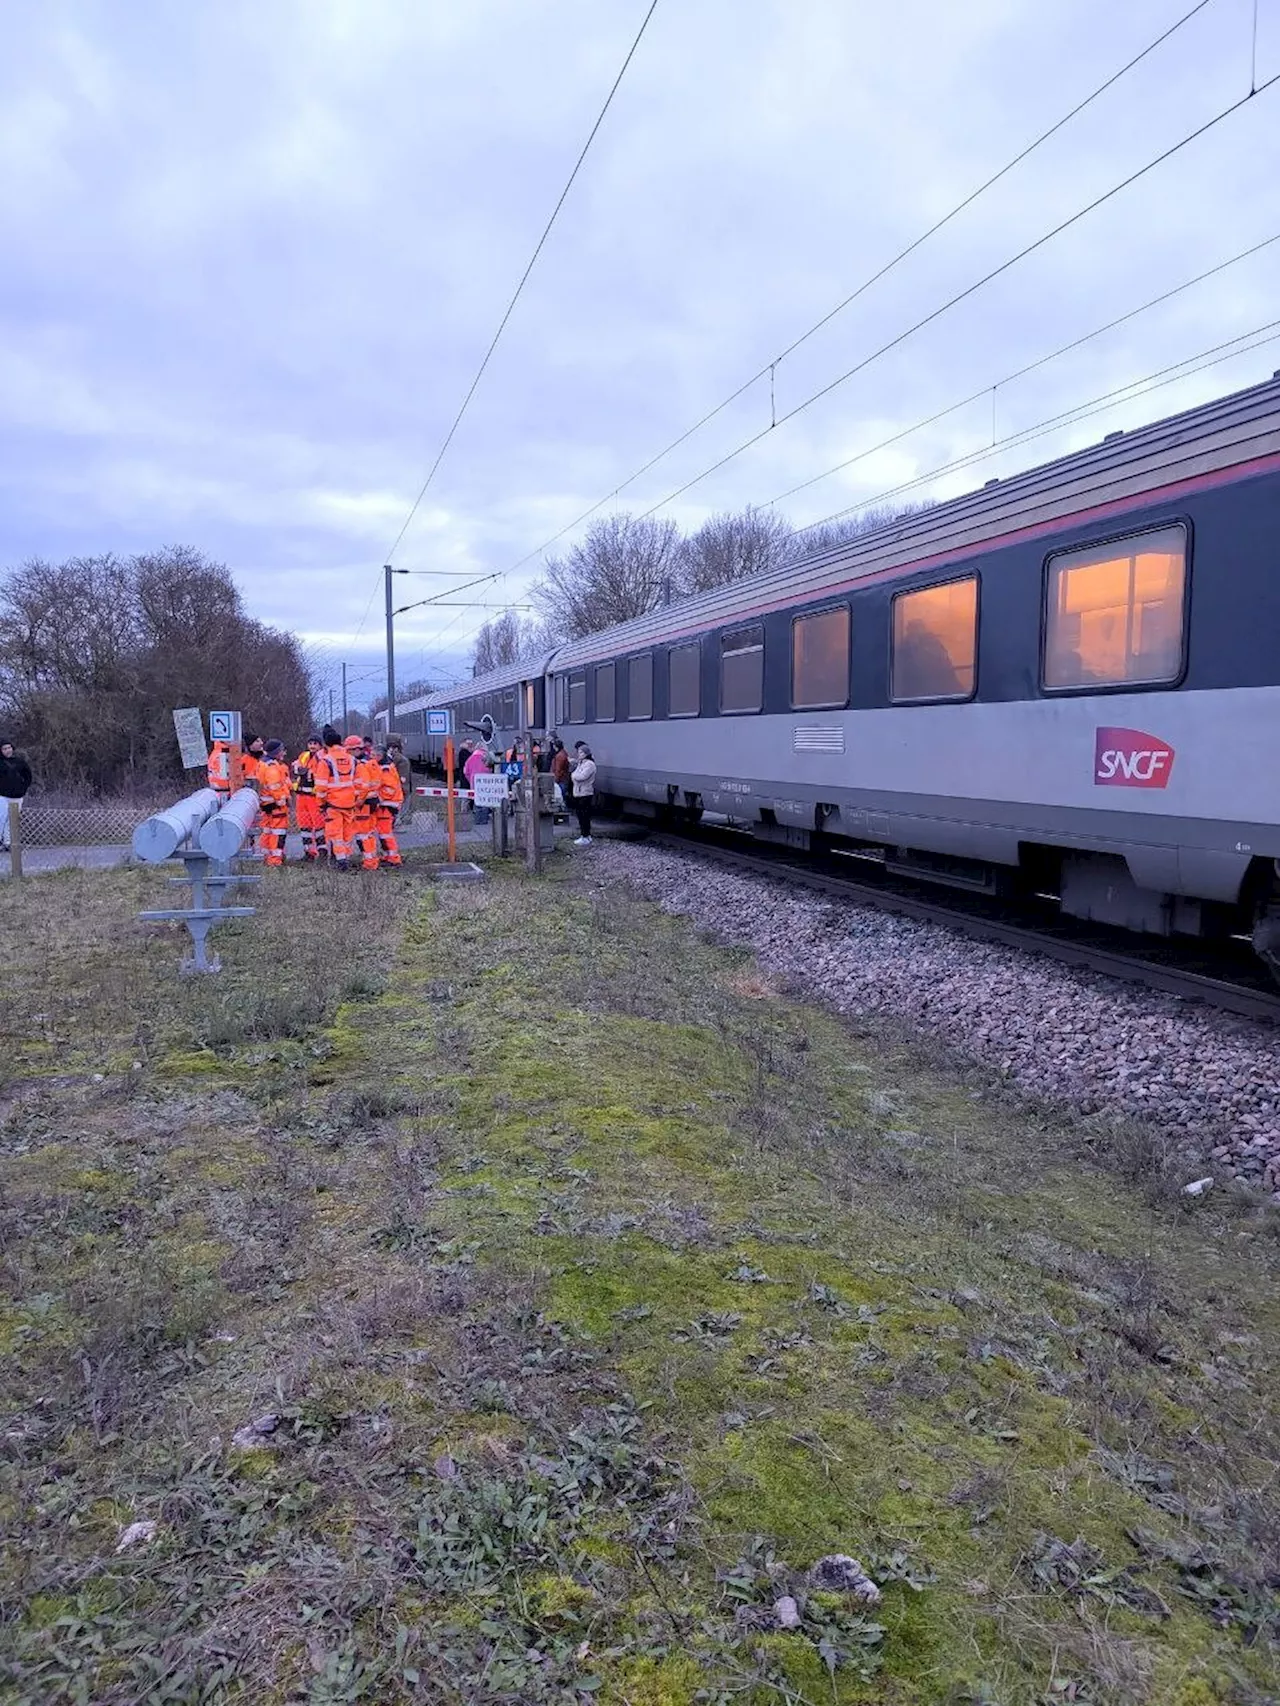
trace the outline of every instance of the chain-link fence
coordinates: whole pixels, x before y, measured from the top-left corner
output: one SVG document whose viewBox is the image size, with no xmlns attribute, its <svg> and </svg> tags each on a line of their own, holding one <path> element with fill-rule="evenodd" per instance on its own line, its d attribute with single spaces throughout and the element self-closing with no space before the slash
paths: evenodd
<svg viewBox="0 0 1280 1706">
<path fill-rule="evenodd" d="M 134 829 L 151 814 L 173 804 L 177 793 L 149 799 L 88 799 L 60 798 L 54 801 L 28 796 L 17 816 L 21 870 L 27 875 L 68 866 L 103 867 L 124 863 L 129 857 Z M 430 858 L 444 859 L 447 847 L 446 803 L 443 798 L 416 796 L 401 810 L 395 833 L 403 854 L 426 851 Z M 459 857 L 466 858 L 468 846 L 490 844 L 488 821 L 477 823 L 466 798 L 455 800 L 455 833 Z M 0 878 L 15 874 L 9 848 L 7 803 L 0 800 Z M 291 860 L 303 857 L 303 842 L 292 809 L 285 854 Z"/>
</svg>

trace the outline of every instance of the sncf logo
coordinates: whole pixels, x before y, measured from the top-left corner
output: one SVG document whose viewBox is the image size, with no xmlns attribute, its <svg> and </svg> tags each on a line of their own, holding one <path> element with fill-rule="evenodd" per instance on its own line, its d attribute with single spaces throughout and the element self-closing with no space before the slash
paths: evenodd
<svg viewBox="0 0 1280 1706">
<path fill-rule="evenodd" d="M 1168 784 L 1175 756 L 1174 749 L 1157 737 L 1134 729 L 1103 727 L 1096 730 L 1094 783 L 1098 785 L 1164 789 Z"/>
</svg>

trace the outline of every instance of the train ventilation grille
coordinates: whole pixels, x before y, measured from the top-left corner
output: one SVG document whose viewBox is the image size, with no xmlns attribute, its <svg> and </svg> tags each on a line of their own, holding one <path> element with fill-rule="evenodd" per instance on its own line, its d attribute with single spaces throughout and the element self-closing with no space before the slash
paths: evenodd
<svg viewBox="0 0 1280 1706">
<path fill-rule="evenodd" d="M 840 726 L 809 726 L 795 726 L 793 733 L 793 749 L 797 752 L 814 752 L 843 754 L 845 750 L 844 728 Z"/>
</svg>

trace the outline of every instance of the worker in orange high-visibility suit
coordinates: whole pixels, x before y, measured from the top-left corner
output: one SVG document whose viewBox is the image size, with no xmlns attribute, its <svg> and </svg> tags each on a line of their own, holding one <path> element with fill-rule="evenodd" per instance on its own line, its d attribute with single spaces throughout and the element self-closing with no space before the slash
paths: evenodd
<svg viewBox="0 0 1280 1706">
<path fill-rule="evenodd" d="M 207 786 L 218 793 L 222 801 L 229 797 L 231 787 L 230 778 L 230 744 L 223 741 L 215 741 L 210 750 L 207 762 Z"/>
<path fill-rule="evenodd" d="M 316 790 L 323 814 L 330 860 L 341 869 L 349 868 L 356 792 L 356 766 L 357 750 L 362 744 L 359 736 L 350 736 L 344 744 L 332 726 L 327 726 L 321 735 L 326 745 L 321 759 L 315 764 Z"/>
<path fill-rule="evenodd" d="M 303 858 L 309 862 L 319 861 L 325 849 L 324 818 L 316 788 L 316 767 L 324 762 L 324 749 L 319 736 L 311 735 L 306 746 L 293 765 L 296 818 L 302 841 Z"/>
<path fill-rule="evenodd" d="M 395 834 L 396 819 L 404 800 L 404 790 L 398 766 L 384 748 L 377 765 L 379 781 L 379 804 L 376 815 L 378 838 L 381 845 L 381 864 L 399 867 L 402 862 Z"/>
<path fill-rule="evenodd" d="M 262 820 L 261 841 L 265 865 L 280 866 L 284 863 L 285 841 L 288 829 L 288 810 L 290 794 L 290 775 L 282 741 L 272 740 L 265 743 L 262 756 L 255 763 L 254 784 L 259 795 Z"/>
<path fill-rule="evenodd" d="M 354 835 L 362 856 L 362 869 L 366 870 L 378 870 L 378 814 L 380 807 L 380 767 L 369 740 L 353 736 L 348 738 L 348 745 L 356 741 L 356 801 L 354 823 Z"/>
</svg>

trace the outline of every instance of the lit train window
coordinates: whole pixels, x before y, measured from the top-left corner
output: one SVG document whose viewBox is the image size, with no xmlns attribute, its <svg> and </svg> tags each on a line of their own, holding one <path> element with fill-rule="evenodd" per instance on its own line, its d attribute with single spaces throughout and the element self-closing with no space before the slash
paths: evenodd
<svg viewBox="0 0 1280 1706">
<path fill-rule="evenodd" d="M 570 672 L 568 679 L 568 707 L 567 720 L 571 723 L 581 723 L 586 721 L 586 676 L 585 669 Z"/>
<path fill-rule="evenodd" d="M 1170 682 L 1179 676 L 1183 661 L 1186 536 L 1184 527 L 1175 525 L 1087 549 L 1054 555 L 1048 564 L 1043 685 L 1050 689 Z"/>
<path fill-rule="evenodd" d="M 760 711 L 763 699 L 763 627 L 758 624 L 723 634 L 720 642 L 721 662 L 720 702 L 722 711 L 735 712 Z"/>
<path fill-rule="evenodd" d="M 562 674 L 554 677 L 554 719 L 556 723 L 562 723 L 567 720 L 566 677 Z"/>
<path fill-rule="evenodd" d="M 597 667 L 595 678 L 596 706 L 595 716 L 597 721 L 614 721 L 616 712 L 616 687 L 615 666 L 612 662 Z"/>
<path fill-rule="evenodd" d="M 671 717 L 697 716 L 700 712 L 700 670 L 701 654 L 700 643 L 696 642 L 672 648 L 669 654 L 669 690 L 668 713 Z"/>
<path fill-rule="evenodd" d="M 898 595 L 893 599 L 891 674 L 891 697 L 896 701 L 968 698 L 974 691 L 976 675 L 978 584 L 976 575 Z"/>
<path fill-rule="evenodd" d="M 850 648 L 850 611 L 847 605 L 795 618 L 792 624 L 792 706 L 797 709 L 846 706 L 849 698 Z"/>
<path fill-rule="evenodd" d="M 653 710 L 653 658 L 651 653 L 629 659 L 628 672 L 628 717 L 631 721 L 651 718 Z"/>
</svg>

